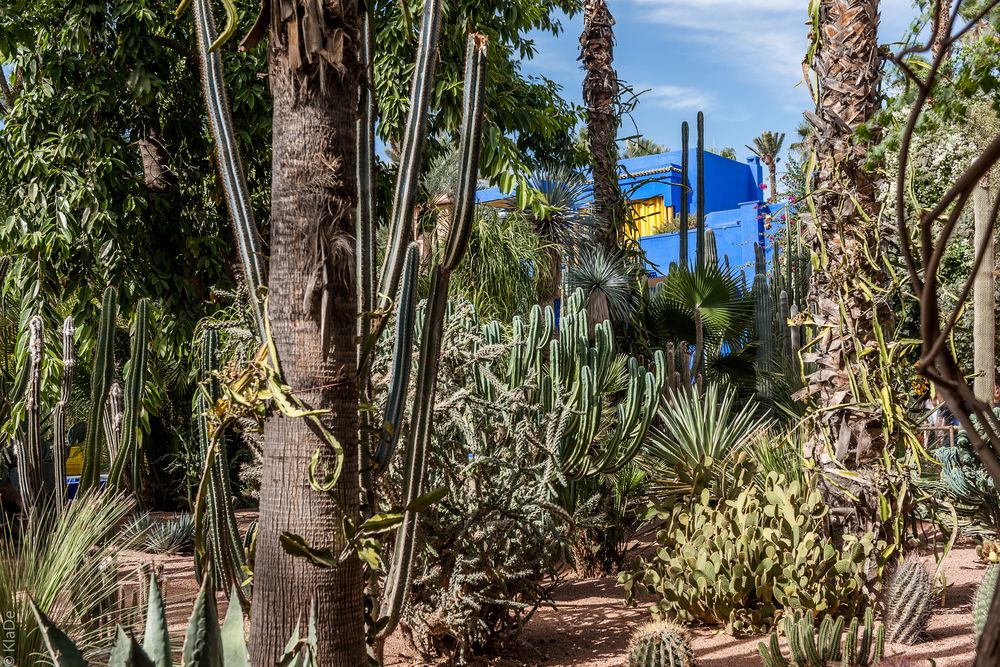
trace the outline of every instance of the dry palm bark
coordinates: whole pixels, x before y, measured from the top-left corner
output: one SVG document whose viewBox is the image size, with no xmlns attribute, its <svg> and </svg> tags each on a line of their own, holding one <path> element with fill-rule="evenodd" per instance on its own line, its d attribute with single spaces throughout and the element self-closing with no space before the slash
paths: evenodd
<svg viewBox="0 0 1000 667">
<path fill-rule="evenodd" d="M 621 232 L 620 227 L 625 221 L 624 206 L 617 178 L 617 164 L 618 154 L 616 141 L 619 122 L 617 114 L 617 101 L 619 93 L 619 83 L 613 64 L 614 33 L 613 28 L 615 23 L 605 0 L 584 0 L 584 28 L 580 38 L 581 59 L 584 69 L 583 100 L 586 107 L 588 138 L 592 155 L 594 203 L 594 211 L 601 223 L 597 232 L 598 240 L 610 249 L 617 244 Z"/>
<path fill-rule="evenodd" d="M 290 0 L 270 1 L 269 83 L 273 100 L 273 135 L 271 236 L 268 293 L 271 328 L 284 382 L 308 408 L 329 410 L 322 422 L 344 447 L 345 461 L 338 488 L 340 508 L 329 495 L 311 488 L 307 473 L 313 452 L 321 451 L 321 467 L 334 465 L 334 453 L 306 419 L 285 418 L 276 411 L 266 424 L 253 599 L 251 653 L 254 665 L 275 665 L 296 625 L 307 622 L 311 602 L 316 603 L 318 662 L 335 667 L 367 665 L 361 561 L 351 557 L 334 569 L 320 569 L 301 558 L 292 558 L 279 545 L 279 536 L 287 531 L 304 537 L 312 547 L 340 553 L 344 547 L 342 512 L 355 517 L 359 510 L 358 465 L 358 417 L 354 243 L 356 199 L 356 125 L 361 67 L 359 60 L 360 19 L 357 2 Z M 326 351 L 320 330 L 321 316 L 328 324 L 330 346 Z M 329 298 L 323 299 L 305 293 L 310 284 Z M 327 313 L 317 312 L 324 302 L 330 304 Z"/>
<path fill-rule="evenodd" d="M 867 374 L 866 364 L 873 372 L 878 358 L 873 322 L 879 315 L 879 287 L 884 278 L 877 264 L 880 236 L 876 227 L 877 211 L 875 175 L 865 169 L 865 158 L 875 133 L 861 137 L 856 130 L 872 122 L 879 105 L 879 85 L 882 61 L 877 44 L 879 0 L 822 0 L 819 5 L 811 66 L 815 74 L 816 111 L 805 115 L 814 129 L 811 142 L 818 163 L 809 204 L 814 216 L 809 237 L 820 267 L 812 274 L 809 295 L 816 337 L 803 359 L 816 365 L 799 397 L 810 397 L 816 408 L 817 434 L 810 454 L 822 459 L 827 445 L 832 446 L 838 460 L 844 461 L 852 452 L 857 460 L 882 444 L 881 413 L 878 403 L 862 398 L 859 384 Z"/>
</svg>

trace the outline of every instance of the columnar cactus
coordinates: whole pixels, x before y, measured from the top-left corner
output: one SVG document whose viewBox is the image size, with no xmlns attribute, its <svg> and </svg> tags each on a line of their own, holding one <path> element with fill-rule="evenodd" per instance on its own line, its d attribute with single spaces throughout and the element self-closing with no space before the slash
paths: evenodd
<svg viewBox="0 0 1000 667">
<path fill-rule="evenodd" d="M 1000 571 L 1000 565 L 989 565 L 973 599 L 972 612 L 973 623 L 977 643 L 983 632 L 990 606 L 997 587 L 998 575 Z"/>
<path fill-rule="evenodd" d="M 887 635 L 889 643 L 916 644 L 924 638 L 933 607 L 933 583 L 931 573 L 922 560 L 916 557 L 909 557 L 896 570 L 891 578 L 886 593 L 884 619 L 887 630 Z"/>
<path fill-rule="evenodd" d="M 664 621 L 657 621 L 641 626 L 631 637 L 628 649 L 628 667 L 695 667 L 696 663 L 689 636 L 684 628 L 673 623 Z"/>
<path fill-rule="evenodd" d="M 681 266 L 690 268 L 688 247 L 689 235 L 689 202 L 690 198 L 689 173 L 689 122 L 684 121 L 681 128 L 682 142 L 680 208 L 679 262 Z"/>
<path fill-rule="evenodd" d="M 702 267 L 705 263 L 705 248 L 704 250 L 706 217 L 705 200 L 705 166 L 704 162 L 705 148 L 704 113 L 699 111 L 697 117 L 697 138 L 696 161 L 697 165 L 696 188 L 696 201 L 697 211 L 696 215 L 697 233 L 696 256 L 697 266 Z"/>
<path fill-rule="evenodd" d="M 65 410 L 70 400 L 75 366 L 75 347 L 74 343 L 75 329 L 73 317 L 69 316 L 63 322 L 62 339 L 63 348 L 62 359 L 62 372 L 59 399 L 53 411 L 53 428 L 52 451 L 54 482 L 54 497 L 57 510 L 61 513 L 64 508 L 67 494 L 65 480 L 66 475 L 67 443 L 67 435 L 65 419 Z"/>
<path fill-rule="evenodd" d="M 777 632 L 772 634 L 769 643 L 760 642 L 758 648 L 764 667 L 868 667 L 879 664 L 884 652 L 885 630 L 883 624 L 875 624 L 872 609 L 866 610 L 863 625 L 857 617 L 853 617 L 845 630 L 845 618 L 841 617 L 824 616 L 817 629 L 813 614 L 785 616 L 783 627 L 792 657 L 786 658 L 781 652 Z"/>
</svg>

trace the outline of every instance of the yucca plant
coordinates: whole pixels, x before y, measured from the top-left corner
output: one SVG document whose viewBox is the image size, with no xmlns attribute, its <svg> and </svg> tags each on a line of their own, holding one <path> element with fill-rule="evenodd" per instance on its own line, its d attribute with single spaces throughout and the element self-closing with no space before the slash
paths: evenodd
<svg viewBox="0 0 1000 667">
<path fill-rule="evenodd" d="M 634 274 L 629 272 L 624 255 L 619 251 L 610 251 L 595 245 L 580 252 L 566 273 L 564 289 L 568 295 L 580 288 L 585 294 L 587 312 L 591 322 L 596 324 L 608 320 L 620 324 L 628 320 L 635 312 L 638 305 L 637 291 L 638 285 L 634 278 Z"/>
<path fill-rule="evenodd" d="M 755 403 L 737 404 L 737 395 L 732 389 L 710 383 L 702 393 L 692 388 L 684 388 L 668 393 L 662 402 L 658 412 L 659 425 L 651 429 L 639 460 L 641 465 L 648 471 L 653 489 L 658 495 L 693 494 L 713 483 L 720 470 L 716 465 L 750 442 L 757 434 L 768 426 L 768 419 L 758 416 L 758 409 Z"/>
<path fill-rule="evenodd" d="M 11 652 L 4 651 L 3 658 L 11 657 L 16 665 L 36 665 L 37 656 L 43 649 L 43 643 L 30 607 L 32 603 L 71 633 L 84 654 L 98 654 L 107 649 L 110 638 L 101 620 L 128 613 L 129 609 L 119 601 L 119 580 L 116 575 L 114 562 L 119 546 L 114 539 L 117 527 L 132 509 L 132 502 L 122 495 L 92 494 L 71 503 L 62 515 L 43 511 L 31 513 L 22 526 L 18 541 L 4 540 L 0 543 L 0 618 L 4 618 L 5 646 L 11 646 Z"/>
</svg>

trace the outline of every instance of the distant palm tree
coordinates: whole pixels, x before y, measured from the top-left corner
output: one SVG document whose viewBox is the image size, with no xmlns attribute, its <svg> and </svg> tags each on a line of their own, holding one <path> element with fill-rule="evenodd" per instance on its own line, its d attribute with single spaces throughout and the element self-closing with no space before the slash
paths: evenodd
<svg viewBox="0 0 1000 667">
<path fill-rule="evenodd" d="M 657 143 L 648 138 L 641 136 L 637 136 L 626 139 L 625 146 L 624 157 L 631 158 L 664 153 L 670 150 L 665 146 Z"/>
<path fill-rule="evenodd" d="M 747 145 L 748 149 L 758 156 L 769 170 L 770 184 L 770 193 L 767 201 L 774 201 L 777 197 L 777 186 L 776 167 L 780 159 L 779 155 L 785 138 L 785 134 L 766 131 L 754 139 L 754 146 Z"/>
</svg>

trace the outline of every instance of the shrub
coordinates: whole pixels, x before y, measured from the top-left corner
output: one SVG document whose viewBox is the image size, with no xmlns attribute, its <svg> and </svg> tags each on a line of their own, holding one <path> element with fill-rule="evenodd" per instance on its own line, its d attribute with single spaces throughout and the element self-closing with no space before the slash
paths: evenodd
<svg viewBox="0 0 1000 667">
<path fill-rule="evenodd" d="M 762 486 L 750 483 L 744 473 L 744 483 L 733 484 L 737 495 L 714 503 L 707 488 L 698 497 L 679 500 L 671 507 L 656 508 L 655 514 L 664 524 L 657 534 L 658 552 L 652 557 L 639 559 L 636 565 L 618 578 L 625 588 L 627 602 L 634 604 L 639 593 L 651 593 L 656 599 L 649 609 L 655 619 L 674 618 L 683 622 L 723 623 L 733 635 L 750 635 L 771 631 L 781 609 L 852 616 L 866 599 L 864 571 L 866 558 L 877 548 L 873 537 L 849 538 L 841 549 L 821 532 L 826 510 L 818 492 L 769 472 Z"/>
</svg>

